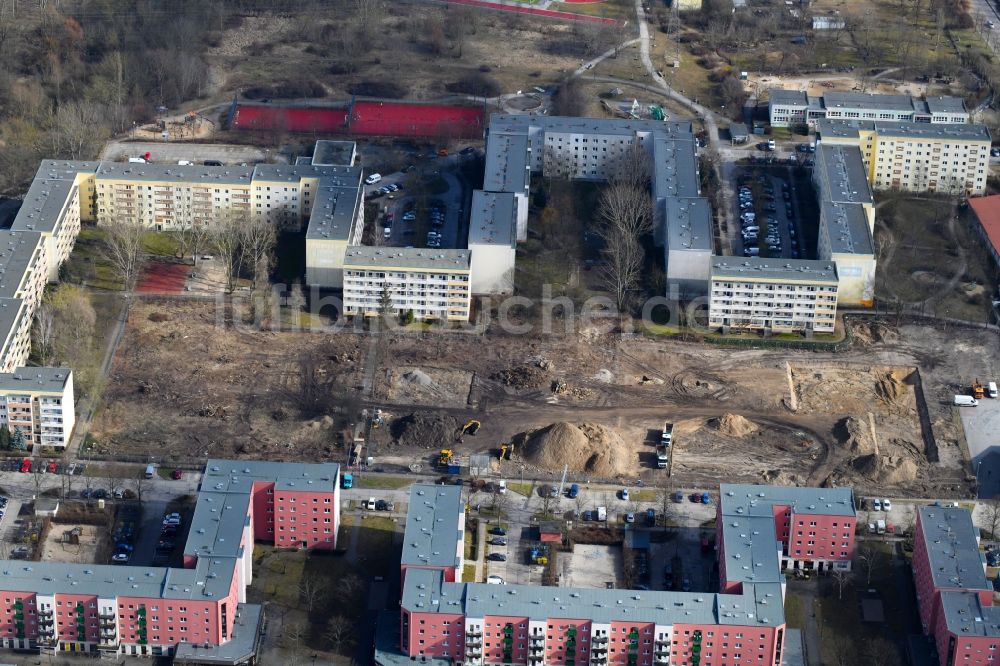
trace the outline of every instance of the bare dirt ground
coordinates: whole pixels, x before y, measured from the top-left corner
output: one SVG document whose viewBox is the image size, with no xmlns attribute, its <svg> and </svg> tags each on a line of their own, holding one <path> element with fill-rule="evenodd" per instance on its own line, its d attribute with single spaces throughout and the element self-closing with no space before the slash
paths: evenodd
<svg viewBox="0 0 1000 666">
<path fill-rule="evenodd" d="M 92 563 L 97 561 L 98 552 L 107 540 L 107 530 L 101 527 L 90 525 L 59 524 L 53 523 L 45 540 L 41 545 L 41 561 L 72 563 Z M 78 530 L 78 543 L 70 543 L 70 534 Z"/>
<path fill-rule="evenodd" d="M 702 344 L 615 338 L 601 335 L 517 336 L 490 333 L 483 337 L 462 334 L 396 335 L 386 346 L 371 404 L 386 411 L 389 426 L 374 431 L 372 447 L 385 470 L 404 469 L 421 460 L 427 470 L 434 450 L 450 446 L 461 458 L 475 452 L 496 452 L 501 444 L 557 422 L 598 426 L 628 461 L 612 460 L 613 476 L 661 484 L 667 474 L 655 468 L 652 449 L 664 421 L 677 423 L 670 486 L 711 486 L 722 480 L 847 485 L 905 496 L 959 496 L 968 492 L 973 481 L 959 443 L 962 431 L 949 397 L 970 378 L 997 375 L 997 334 L 970 328 L 950 329 L 911 323 L 895 328 L 885 323 L 856 328 L 855 348 L 843 353 L 722 349 Z M 341 405 L 356 415 L 349 397 L 361 383 L 371 338 L 360 333 L 287 333 L 234 330 L 218 324 L 213 303 L 137 302 L 97 420 L 99 446 L 110 453 L 198 458 L 209 455 L 257 458 L 345 460 L 340 435 L 353 419 L 339 414 Z M 334 398 L 323 413 L 300 409 L 303 352 L 315 359 L 315 371 Z M 563 461 L 525 449 L 503 464 L 508 474 L 561 472 Z M 455 441 L 461 425 L 472 417 L 483 422 L 478 435 Z M 922 432 L 917 391 L 922 389 L 931 433 Z M 418 370 L 432 383 L 427 386 L 403 377 Z"/>
</svg>

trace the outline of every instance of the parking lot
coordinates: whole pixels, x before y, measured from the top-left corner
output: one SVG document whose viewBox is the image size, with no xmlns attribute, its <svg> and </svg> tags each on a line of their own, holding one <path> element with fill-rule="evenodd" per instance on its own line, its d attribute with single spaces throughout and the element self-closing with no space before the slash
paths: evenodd
<svg viewBox="0 0 1000 666">
<path fill-rule="evenodd" d="M 737 196 L 734 204 L 737 208 L 737 217 L 740 221 L 741 229 L 735 240 L 734 255 L 749 257 L 811 259 L 815 256 L 814 248 L 806 248 L 803 241 L 802 222 L 793 182 L 787 167 L 747 167 L 736 172 Z"/>
<path fill-rule="evenodd" d="M 988 398 L 979 399 L 978 407 L 956 407 L 961 418 L 969 451 L 973 471 L 978 481 L 980 498 L 992 498 L 1000 495 L 1000 445 L 996 432 L 1000 431 L 1000 400 Z"/>
</svg>

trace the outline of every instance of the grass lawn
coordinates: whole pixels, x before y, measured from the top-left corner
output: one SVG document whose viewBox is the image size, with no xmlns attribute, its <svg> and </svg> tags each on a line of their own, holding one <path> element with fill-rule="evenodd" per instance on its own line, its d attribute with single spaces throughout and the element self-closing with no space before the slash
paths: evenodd
<svg viewBox="0 0 1000 666">
<path fill-rule="evenodd" d="M 83 226 L 74 246 L 73 251 L 62 269 L 65 281 L 83 284 L 93 289 L 121 291 L 121 282 L 115 274 L 111 265 L 104 256 L 103 233 L 95 227 Z"/>
<path fill-rule="evenodd" d="M 671 337 L 678 334 L 681 330 L 681 328 L 676 326 L 672 326 L 648 322 L 641 325 L 642 334 L 652 337 Z"/>
<path fill-rule="evenodd" d="M 636 502 L 653 502 L 658 500 L 658 491 L 655 489 L 642 489 L 637 491 L 630 491 L 630 500 Z"/>
<path fill-rule="evenodd" d="M 797 628 L 801 629 L 804 625 L 804 613 L 803 602 L 796 594 L 789 592 L 785 598 L 785 617 L 787 625 L 792 628 Z"/>
<path fill-rule="evenodd" d="M 507 487 L 509 491 L 514 492 L 526 497 L 530 496 L 532 491 L 533 485 L 532 483 L 525 483 L 513 482 L 515 483 L 508 482 Z"/>
<path fill-rule="evenodd" d="M 179 253 L 180 247 L 175 234 L 166 232 L 148 231 L 143 238 L 143 249 L 150 255 L 156 257 L 164 257 L 175 258 Z"/>
<path fill-rule="evenodd" d="M 462 578 L 462 582 L 468 582 L 472 583 L 479 582 L 475 580 L 476 576 L 476 566 L 473 564 L 466 564 L 463 568 Z"/>
<path fill-rule="evenodd" d="M 354 483 L 356 487 L 370 489 L 398 489 L 411 485 L 414 481 L 407 477 L 395 476 L 365 475 L 361 477 L 355 477 Z"/>
</svg>

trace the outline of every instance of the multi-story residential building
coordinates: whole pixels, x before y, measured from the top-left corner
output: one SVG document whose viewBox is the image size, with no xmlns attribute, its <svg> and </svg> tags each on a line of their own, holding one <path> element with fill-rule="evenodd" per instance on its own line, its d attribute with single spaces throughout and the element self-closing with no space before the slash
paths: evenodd
<svg viewBox="0 0 1000 666">
<path fill-rule="evenodd" d="M 415 484 L 411 485 L 401 558 L 401 579 L 405 579 L 408 570 L 425 569 L 443 572 L 444 581 L 451 582 L 460 581 L 462 576 L 464 551 L 465 514 L 461 487 L 424 484 Z"/>
<path fill-rule="evenodd" d="M 911 191 L 927 191 L 976 196 L 984 194 L 989 167 L 990 135 L 987 126 L 975 124 L 947 124 L 905 123 L 874 121 L 841 121 L 825 120 L 818 123 L 817 133 L 822 143 L 855 145 L 859 147 L 868 173 L 868 180 L 875 189 L 899 189 Z"/>
<path fill-rule="evenodd" d="M 0 355 L 0 372 L 13 372 L 16 368 L 24 366 L 27 362 L 30 352 L 32 320 L 33 312 L 28 311 L 28 305 L 24 299 L 16 298 L 0 298 Z"/>
<path fill-rule="evenodd" d="M 513 288 L 514 251 L 505 250 L 509 236 L 521 242 L 527 238 L 528 197 L 531 174 L 586 180 L 613 180 L 640 168 L 650 173 L 655 216 L 654 239 L 664 250 L 668 290 L 679 296 L 699 296 L 707 290 L 712 235 L 710 206 L 701 200 L 696 147 L 691 123 L 630 120 L 493 114 L 487 138 L 483 195 L 474 194 L 482 205 L 474 205 L 470 222 L 469 249 L 473 251 L 474 294 L 507 293 Z M 512 208 L 515 230 L 508 233 L 498 226 L 508 224 Z M 502 215 L 497 215 L 491 204 L 503 205 Z M 482 251 L 489 256 L 480 261 L 475 254 Z M 480 268 L 488 268 L 488 273 L 480 275 Z M 492 241 L 483 242 L 484 233 Z"/>
<path fill-rule="evenodd" d="M 472 198 L 468 247 L 470 254 L 471 292 L 476 294 L 495 293 L 508 293 L 512 290 L 518 228 L 518 204 L 514 192 L 491 192 L 475 190 Z"/>
<path fill-rule="evenodd" d="M 11 432 L 19 431 L 29 449 L 35 444 L 47 449 L 59 449 L 68 446 L 75 423 L 75 403 L 72 371 L 67 368 L 35 367 L 21 367 L 10 373 L 0 373 L 0 424 L 6 423 Z"/>
<path fill-rule="evenodd" d="M 397 314 L 412 311 L 417 319 L 444 319 L 458 321 L 469 320 L 471 306 L 470 273 L 470 250 L 445 249 L 384 248 L 357 246 L 346 249 L 344 261 L 344 286 L 343 293 L 344 313 L 350 315 L 377 316 L 381 313 L 386 295 L 390 298 L 392 310 Z"/>
<path fill-rule="evenodd" d="M 401 565 L 403 584 L 398 646 L 376 649 L 375 663 L 385 666 L 415 660 L 437 664 L 460 663 L 474 666 L 500 664 L 571 666 L 575 664 L 638 666 L 696 664 L 703 666 L 782 664 L 785 634 L 783 569 L 848 570 L 853 556 L 856 515 L 850 488 L 805 488 L 726 484 L 721 487 L 717 519 L 721 593 L 690 593 L 484 584 L 455 582 L 461 570 L 463 507 L 459 488 L 444 486 L 415 486 L 412 493 Z"/>
<path fill-rule="evenodd" d="M 838 302 L 843 305 L 872 306 L 874 298 L 874 280 L 876 264 L 873 237 L 875 215 L 874 200 L 860 151 L 856 146 L 829 144 L 821 141 L 817 148 L 813 180 L 818 193 L 820 213 L 817 249 L 817 259 L 836 262 L 839 281 Z"/>
<path fill-rule="evenodd" d="M 727 332 L 735 330 L 759 330 L 766 333 L 803 332 L 807 334 L 834 332 L 839 281 L 835 264 L 830 261 L 756 258 L 738 259 L 715 257 L 712 262 L 709 313 L 709 326 Z"/>
<path fill-rule="evenodd" d="M 972 592 L 982 597 L 987 605 L 991 605 L 993 590 L 985 574 L 985 564 L 980 556 L 978 532 L 972 522 L 972 515 L 967 509 L 923 506 L 918 508 L 914 541 L 913 570 L 921 621 L 925 633 L 932 633 L 937 624 L 941 610 L 941 594 L 947 592 Z"/>
<path fill-rule="evenodd" d="M 720 488 L 720 501 L 717 507 L 717 541 L 719 545 L 720 587 L 723 592 L 735 590 L 748 583 L 784 583 L 780 572 L 787 570 L 850 570 L 855 548 L 855 531 L 857 519 L 852 489 L 722 484 Z"/>
<path fill-rule="evenodd" d="M 0 560 L 0 646 L 22 650 L 158 656 L 174 656 L 179 662 L 228 664 L 249 663 L 257 648 L 263 621 L 261 606 L 246 603 L 246 587 L 252 581 L 252 552 L 254 540 L 272 542 L 283 548 L 334 549 L 339 518 L 339 466 L 332 463 L 316 464 L 209 460 L 203 479 L 184 552 L 184 568 L 166 568 Z"/>
<path fill-rule="evenodd" d="M 900 95 L 876 94 L 833 91 L 827 92 L 820 96 L 811 96 L 801 90 L 771 89 L 769 93 L 769 118 L 771 126 L 778 127 L 806 124 L 812 127 L 820 120 L 860 120 L 921 123 L 926 124 L 960 124 L 969 122 L 969 113 L 961 97 L 937 96 L 922 98 Z"/>
</svg>

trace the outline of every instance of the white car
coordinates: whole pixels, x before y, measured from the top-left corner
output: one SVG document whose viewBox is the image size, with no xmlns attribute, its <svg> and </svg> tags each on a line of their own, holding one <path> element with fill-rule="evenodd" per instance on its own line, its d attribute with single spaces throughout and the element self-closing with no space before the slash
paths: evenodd
<svg viewBox="0 0 1000 666">
<path fill-rule="evenodd" d="M 506 585 L 505 580 L 501 577 L 496 575 L 492 575 L 486 578 L 486 584 L 501 585 Z"/>
<path fill-rule="evenodd" d="M 883 510 L 889 512 L 892 508 L 891 500 L 883 498 L 881 502 Z"/>
<path fill-rule="evenodd" d="M 371 173 L 365 180 L 366 185 L 372 185 L 380 182 L 382 178 L 381 174 L 377 173 Z"/>
<path fill-rule="evenodd" d="M 877 512 L 882 510 L 882 500 L 877 498 L 874 498 L 872 504 L 872 510 Z"/>
</svg>

